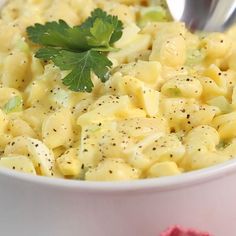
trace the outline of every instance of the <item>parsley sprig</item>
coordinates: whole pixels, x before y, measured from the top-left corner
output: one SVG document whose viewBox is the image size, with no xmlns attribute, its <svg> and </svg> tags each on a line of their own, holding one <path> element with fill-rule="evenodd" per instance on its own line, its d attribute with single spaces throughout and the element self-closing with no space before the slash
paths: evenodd
<svg viewBox="0 0 236 236">
<path fill-rule="evenodd" d="M 89 18 L 79 26 L 70 27 L 65 21 L 61 20 L 57 22 L 48 22 L 44 25 L 40 24 L 36 24 L 27 28 L 27 33 L 30 40 L 35 43 L 43 47 L 38 50 L 35 55 L 38 58 L 44 60 L 50 60 L 62 70 L 70 71 L 68 75 L 63 80 L 63 84 L 64 84 L 74 91 L 87 92 L 91 92 L 94 86 L 91 79 L 91 72 L 95 73 L 101 80 L 103 83 L 109 79 L 109 71 L 112 66 L 112 62 L 107 57 L 107 53 L 118 49 L 114 48 L 114 43 L 120 39 L 122 35 L 123 25 L 121 21 L 115 16 L 109 15 L 99 8 L 94 10 Z"/>
</svg>

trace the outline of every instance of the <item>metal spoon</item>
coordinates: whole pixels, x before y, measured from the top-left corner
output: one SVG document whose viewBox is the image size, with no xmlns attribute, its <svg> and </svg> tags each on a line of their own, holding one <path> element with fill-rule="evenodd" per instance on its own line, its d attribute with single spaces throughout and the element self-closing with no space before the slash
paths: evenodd
<svg viewBox="0 0 236 236">
<path fill-rule="evenodd" d="M 187 27 L 194 31 L 196 30 L 207 31 L 223 31 L 236 22 L 236 0 L 166 0 L 167 5 L 169 9 L 170 13 L 174 20 L 178 21 L 182 21 L 186 23 Z"/>
</svg>

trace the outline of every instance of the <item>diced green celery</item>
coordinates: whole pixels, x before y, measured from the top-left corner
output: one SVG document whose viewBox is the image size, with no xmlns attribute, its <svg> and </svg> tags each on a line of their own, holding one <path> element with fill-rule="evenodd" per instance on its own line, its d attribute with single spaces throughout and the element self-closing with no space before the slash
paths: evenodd
<svg viewBox="0 0 236 236">
<path fill-rule="evenodd" d="M 102 129 L 98 126 L 95 126 L 91 128 L 90 131 L 94 133 L 100 131 Z"/>
<path fill-rule="evenodd" d="M 168 6 L 167 8 L 167 4 L 166 0 L 149 0 L 149 6 L 162 6 L 166 8 L 167 10 Z"/>
<path fill-rule="evenodd" d="M 217 146 L 215 147 L 220 150 L 224 149 L 231 144 L 230 143 L 228 140 L 221 140 Z"/>
<path fill-rule="evenodd" d="M 4 105 L 3 110 L 5 113 L 9 113 L 22 111 L 23 102 L 22 97 L 18 96 L 15 96 L 13 97 Z"/>
<path fill-rule="evenodd" d="M 223 113 L 227 113 L 232 111 L 232 107 L 230 103 L 228 101 L 224 96 L 217 96 L 219 97 L 212 98 L 212 99 L 207 101 L 208 106 L 209 105 L 218 107 L 221 111 Z"/>
<path fill-rule="evenodd" d="M 166 90 L 166 94 L 169 96 L 174 97 L 180 97 L 181 95 L 181 90 L 178 88 L 170 88 Z"/>
<path fill-rule="evenodd" d="M 30 51 L 28 44 L 26 43 L 24 38 L 22 38 L 18 40 L 16 44 L 16 49 L 17 49 L 22 52 L 29 53 Z"/>
<path fill-rule="evenodd" d="M 192 49 L 194 50 L 188 50 L 187 52 L 187 56 L 185 64 L 190 66 L 192 65 L 196 65 L 200 63 L 201 63 L 201 62 L 204 58 L 205 57 L 204 53 L 197 49 Z"/>
<path fill-rule="evenodd" d="M 149 22 L 159 22 L 168 21 L 167 10 L 160 6 L 151 7 L 148 7 L 141 11 L 140 15 L 139 24 L 141 27 L 146 25 Z"/>
</svg>

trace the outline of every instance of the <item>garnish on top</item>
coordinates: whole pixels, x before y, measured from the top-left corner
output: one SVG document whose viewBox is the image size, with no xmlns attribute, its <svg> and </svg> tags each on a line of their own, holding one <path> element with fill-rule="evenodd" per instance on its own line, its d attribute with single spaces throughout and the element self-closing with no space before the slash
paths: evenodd
<svg viewBox="0 0 236 236">
<path fill-rule="evenodd" d="M 52 60 L 56 66 L 57 66 L 62 70 L 67 70 L 71 72 L 63 79 L 63 84 L 69 87 L 70 90 L 82 92 L 91 92 L 94 86 L 91 79 L 91 72 L 95 73 L 101 80 L 103 82 L 107 81 L 109 77 L 109 70 L 113 64 L 107 57 L 107 53 L 110 51 L 118 50 L 113 47 L 114 43 L 120 39 L 122 35 L 123 25 L 121 21 L 115 16 L 110 15 L 98 8 L 92 12 L 90 17 L 78 26 L 70 27 L 65 21 L 61 20 L 57 22 L 48 22 L 43 25 L 41 24 L 36 24 L 27 28 L 27 32 L 29 39 L 33 42 L 42 46 L 36 53 L 36 57 L 43 60 Z"/>
</svg>

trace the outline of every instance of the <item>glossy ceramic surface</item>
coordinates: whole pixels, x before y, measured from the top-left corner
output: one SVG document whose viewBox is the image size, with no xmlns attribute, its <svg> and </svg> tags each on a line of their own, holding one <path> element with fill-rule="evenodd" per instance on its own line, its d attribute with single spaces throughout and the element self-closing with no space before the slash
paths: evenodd
<svg viewBox="0 0 236 236">
<path fill-rule="evenodd" d="M 217 236 L 231 236 L 236 230 L 235 220 L 236 216 L 236 210 L 235 206 L 236 192 L 235 184 L 236 180 L 236 160 L 214 167 L 186 174 L 180 176 L 120 183 L 102 183 L 49 179 L 45 177 L 37 177 L 6 170 L 0 170 L 0 229 L 4 236 L 65 236 L 69 235 L 98 236 L 157 236 L 170 225 L 177 224 L 209 231 Z"/>
<path fill-rule="evenodd" d="M 223 164 L 203 170 L 197 171 L 179 176 L 120 183 L 101 183 L 51 179 L 44 177 L 32 176 L 7 170 L 0 170 L 0 235 L 7 236 L 130 236 L 157 236 L 170 225 L 179 224 L 188 227 L 194 227 L 211 232 L 216 236 L 232 236 L 236 230 L 236 209 L 235 205 L 236 193 L 236 161 L 234 160 Z"/>
</svg>

